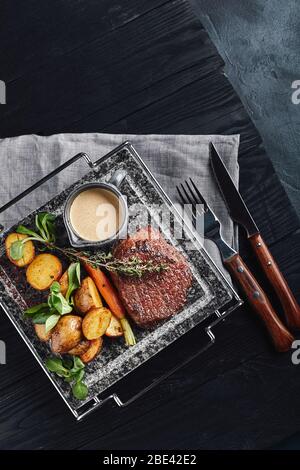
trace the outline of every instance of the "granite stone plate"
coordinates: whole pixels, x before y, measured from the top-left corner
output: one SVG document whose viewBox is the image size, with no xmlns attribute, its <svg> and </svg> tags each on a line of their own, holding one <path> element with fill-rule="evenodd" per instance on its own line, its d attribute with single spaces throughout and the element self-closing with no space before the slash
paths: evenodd
<svg viewBox="0 0 300 470">
<path fill-rule="evenodd" d="M 193 274 L 193 282 L 184 309 L 170 319 L 150 330 L 144 330 L 132 325 L 137 341 L 134 347 L 126 347 L 122 338 L 112 340 L 106 337 L 101 354 L 91 363 L 86 366 L 85 382 L 89 388 L 89 394 L 85 402 L 76 400 L 70 392 L 70 386 L 57 376 L 48 372 L 44 366 L 45 360 L 51 353 L 49 345 L 38 340 L 31 321 L 23 316 L 24 308 L 45 300 L 45 294 L 33 290 L 26 281 L 24 269 L 18 269 L 7 260 L 4 248 L 4 241 L 7 234 L 15 230 L 16 225 L 4 231 L 0 237 L 0 304 L 76 418 L 80 419 L 91 411 L 104 403 L 107 399 L 112 398 L 120 405 L 125 405 L 114 393 L 103 399 L 103 392 L 191 329 L 211 316 L 213 325 L 242 303 L 236 293 L 227 282 L 201 245 L 200 241 L 183 222 L 180 215 L 151 173 L 130 143 L 125 143 L 93 164 L 85 154 L 83 155 L 93 169 L 46 204 L 19 222 L 27 226 L 34 226 L 34 215 L 41 210 L 55 213 L 57 217 L 59 243 L 63 246 L 68 246 L 68 240 L 62 217 L 65 200 L 72 190 L 87 182 L 106 181 L 118 169 L 126 170 L 127 175 L 120 189 L 127 199 L 130 214 L 129 221 L 129 232 L 134 232 L 138 226 L 145 226 L 151 216 L 151 224 L 159 228 L 164 237 L 187 257 Z M 183 223 L 185 234 L 181 239 L 175 238 L 174 232 Z M 140 212 L 132 209 L 137 207 L 144 208 Z"/>
</svg>

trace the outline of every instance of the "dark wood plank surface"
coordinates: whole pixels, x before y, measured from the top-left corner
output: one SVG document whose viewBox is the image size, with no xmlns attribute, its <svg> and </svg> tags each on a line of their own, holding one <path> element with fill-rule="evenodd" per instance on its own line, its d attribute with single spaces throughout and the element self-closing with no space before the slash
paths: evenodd
<svg viewBox="0 0 300 470">
<path fill-rule="evenodd" d="M 89 0 L 29 0 L 25 3 L 17 0 L 2 0 L 0 7 L 1 12 L 0 49 L 1 79 L 7 81 L 7 105 L 0 107 L 0 137 L 30 133 L 48 134 L 60 132 L 202 133 L 241 133 L 240 163 L 241 171 L 241 190 L 262 229 L 262 233 L 299 300 L 300 243 L 299 222 L 263 149 L 260 138 L 232 87 L 222 72 L 223 63 L 187 1 L 130 0 L 126 2 Z M 7 344 L 7 365 L 0 368 L 0 449 L 130 449 L 261 448 L 269 446 L 300 429 L 300 378 L 297 367 L 292 365 L 290 354 L 275 354 L 257 320 L 247 307 L 243 307 L 216 330 L 217 343 L 203 355 L 128 408 L 120 409 L 109 404 L 81 423 L 76 423 L 3 313 L 0 319 L 1 337 Z M 206 342 L 200 329 L 195 329 L 188 337 L 156 358 L 146 372 L 142 368 L 134 378 L 128 378 L 128 388 L 120 386 L 120 394 L 129 394 L 164 371 L 180 358 Z M 243 254 L 258 273 L 267 291 L 272 292 L 255 262 L 242 232 L 241 247 Z M 0 155 L 4 165 L 6 156 Z"/>
</svg>

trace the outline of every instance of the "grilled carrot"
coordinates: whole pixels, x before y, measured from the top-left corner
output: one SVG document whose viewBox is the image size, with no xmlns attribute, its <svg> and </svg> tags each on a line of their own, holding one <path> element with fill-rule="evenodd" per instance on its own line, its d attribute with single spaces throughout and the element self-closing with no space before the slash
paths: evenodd
<svg viewBox="0 0 300 470">
<path fill-rule="evenodd" d="M 95 283 L 101 294 L 108 305 L 110 309 L 115 316 L 120 319 L 124 318 L 126 313 L 124 308 L 122 304 L 114 287 L 106 275 L 99 268 L 95 268 L 88 263 L 84 263 L 84 267 L 87 272 L 91 277 Z"/>
<path fill-rule="evenodd" d="M 90 275 L 110 309 L 113 314 L 120 320 L 124 334 L 125 341 L 128 346 L 136 344 L 136 341 L 133 332 L 129 323 L 126 317 L 126 313 L 125 309 L 120 300 L 116 290 L 105 273 L 98 268 L 94 268 L 92 265 L 87 262 L 84 262 L 84 267 L 88 274 Z"/>
</svg>

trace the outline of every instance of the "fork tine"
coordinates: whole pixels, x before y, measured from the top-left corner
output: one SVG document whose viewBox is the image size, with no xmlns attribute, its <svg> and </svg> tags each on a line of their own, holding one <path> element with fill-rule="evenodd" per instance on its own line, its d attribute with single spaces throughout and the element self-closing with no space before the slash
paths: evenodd
<svg viewBox="0 0 300 470">
<path fill-rule="evenodd" d="M 186 186 L 188 189 L 191 196 L 190 195 L 189 199 L 192 200 L 194 205 L 200 204 L 202 203 L 199 199 L 193 190 L 193 189 L 188 181 L 185 181 Z"/>
<path fill-rule="evenodd" d="M 201 194 L 200 192 L 193 181 L 191 177 L 189 178 L 192 185 L 199 199 L 200 203 L 204 205 L 204 208 L 207 209 L 207 207 L 208 207 L 206 202 L 204 198 Z"/>
<path fill-rule="evenodd" d="M 187 204 L 187 202 L 180 189 L 178 185 L 177 184 L 176 188 L 178 192 L 180 198 L 183 204 Z"/>
<path fill-rule="evenodd" d="M 186 186 L 185 188 L 184 184 L 180 183 L 181 189 L 177 185 L 176 188 L 183 203 L 184 204 L 191 204 L 193 208 L 193 215 L 196 216 L 196 211 L 199 217 L 200 216 L 202 215 L 207 211 L 208 207 L 205 200 L 195 185 L 192 179 L 190 178 L 191 183 L 189 183 L 186 179 L 185 182 L 184 182 Z M 198 204 L 202 204 L 204 206 L 204 210 L 202 211 L 198 211 L 200 210 L 195 208 Z M 192 183 L 193 189 L 191 186 Z"/>
<path fill-rule="evenodd" d="M 182 189 L 184 192 L 188 201 L 190 204 L 195 205 L 196 201 L 191 198 L 191 197 L 185 188 L 183 184 L 181 184 Z M 188 184 L 186 180 L 185 183 L 187 186 L 188 188 Z"/>
</svg>

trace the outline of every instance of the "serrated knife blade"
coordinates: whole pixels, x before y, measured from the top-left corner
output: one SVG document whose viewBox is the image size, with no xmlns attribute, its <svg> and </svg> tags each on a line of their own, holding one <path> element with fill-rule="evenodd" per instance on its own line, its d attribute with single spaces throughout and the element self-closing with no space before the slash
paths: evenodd
<svg viewBox="0 0 300 470">
<path fill-rule="evenodd" d="M 236 187 L 223 162 L 218 152 L 213 144 L 211 144 L 211 155 L 210 153 L 212 167 L 215 177 L 228 209 L 230 215 L 233 220 L 243 226 L 247 232 L 248 237 L 259 232 L 259 230 L 248 209 L 241 195 Z"/>
</svg>

